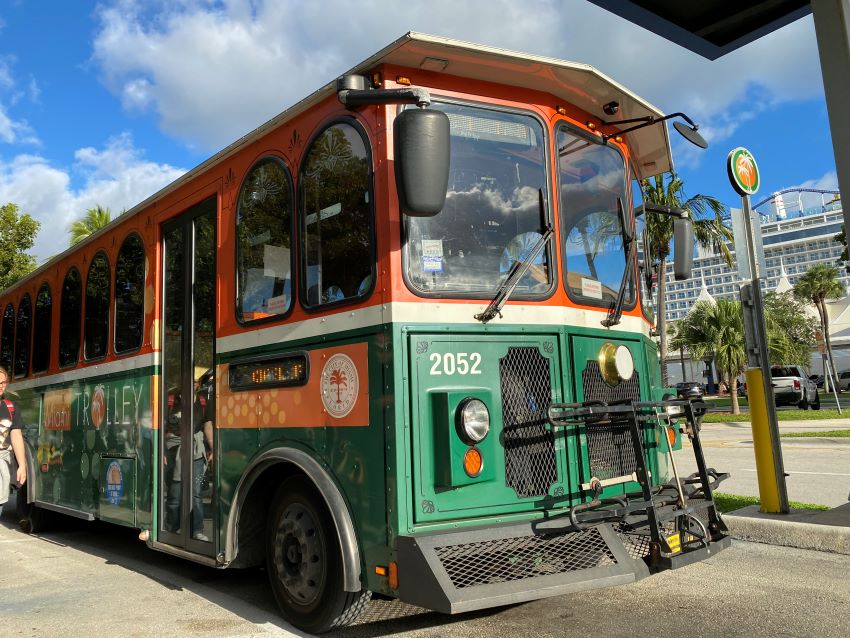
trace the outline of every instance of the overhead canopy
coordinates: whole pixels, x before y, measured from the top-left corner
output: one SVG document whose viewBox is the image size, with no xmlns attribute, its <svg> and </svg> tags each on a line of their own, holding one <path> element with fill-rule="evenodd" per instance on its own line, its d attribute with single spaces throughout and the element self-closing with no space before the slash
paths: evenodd
<svg viewBox="0 0 850 638">
<path fill-rule="evenodd" d="M 806 15 L 812 11 L 809 0 L 754 0 L 746 2 L 726 0 L 705 0 L 693 1 L 671 0 L 589 0 L 597 5 L 638 25 L 709 59 L 714 60 Z"/>
</svg>

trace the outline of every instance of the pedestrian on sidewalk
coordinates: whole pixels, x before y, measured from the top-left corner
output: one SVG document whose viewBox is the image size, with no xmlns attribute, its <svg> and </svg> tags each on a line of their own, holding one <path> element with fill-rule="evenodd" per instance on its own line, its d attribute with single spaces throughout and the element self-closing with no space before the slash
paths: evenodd
<svg viewBox="0 0 850 638">
<path fill-rule="evenodd" d="M 3 507 L 8 500 L 11 486 L 11 453 L 14 453 L 17 463 L 17 471 L 16 476 L 18 484 L 22 486 L 26 482 L 27 469 L 23 433 L 23 424 L 20 414 L 16 409 L 12 401 L 6 398 L 5 394 L 10 377 L 8 371 L 0 366 L 0 516 L 2 514 Z"/>
</svg>

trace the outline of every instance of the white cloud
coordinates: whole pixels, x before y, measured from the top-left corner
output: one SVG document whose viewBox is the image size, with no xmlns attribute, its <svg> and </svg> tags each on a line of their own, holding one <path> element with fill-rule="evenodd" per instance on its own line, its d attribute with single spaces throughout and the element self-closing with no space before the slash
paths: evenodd
<svg viewBox="0 0 850 638">
<path fill-rule="evenodd" d="M 823 95 L 812 19 L 803 19 L 712 63 L 583 0 L 539 0 L 530 4 L 508 0 L 441 0 L 397 2 L 364 0 L 355 5 L 342 0 L 303 3 L 266 0 L 187 0 L 155 4 L 123 0 L 100 10 L 100 28 L 94 43 L 94 57 L 106 84 L 129 109 L 154 109 L 165 133 L 211 151 L 222 147 L 334 78 L 408 30 L 428 32 L 474 42 L 589 63 L 669 112 L 683 110 L 701 122 L 710 142 L 727 139 L 747 116 L 779 103 Z"/>
<path fill-rule="evenodd" d="M 12 71 L 13 58 L 4 55 L 0 59 L 0 142 L 8 144 L 27 144 L 38 145 L 38 140 L 25 120 L 18 120 L 13 118 L 8 111 L 10 105 L 14 105 L 20 98 L 20 93 L 16 88 L 16 83 Z M 36 95 L 37 87 L 32 83 L 28 89 L 29 95 Z"/>
<path fill-rule="evenodd" d="M 9 162 L 0 162 L 0 203 L 13 202 L 41 223 L 41 228 L 32 251 L 40 262 L 64 250 L 68 245 L 67 228 L 71 222 L 81 217 L 88 208 L 98 205 L 110 208 L 114 216 L 142 201 L 183 174 L 185 170 L 167 165 L 146 161 L 134 146 L 129 135 L 125 134 L 109 140 L 103 149 L 81 148 L 75 154 L 76 161 L 71 170 L 54 166 L 43 157 L 34 155 L 19 155 Z M 72 187 L 72 176 L 82 176 L 83 185 L 76 189 Z"/>
<path fill-rule="evenodd" d="M 836 171 L 833 170 L 826 173 L 822 176 L 818 178 L 805 181 L 802 183 L 793 187 L 794 188 L 807 189 L 838 191 L 838 183 Z"/>
</svg>

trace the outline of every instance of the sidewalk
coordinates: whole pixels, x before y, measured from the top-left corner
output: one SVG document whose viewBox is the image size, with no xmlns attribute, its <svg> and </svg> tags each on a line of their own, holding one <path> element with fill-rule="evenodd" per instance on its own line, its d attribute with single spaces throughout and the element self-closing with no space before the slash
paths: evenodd
<svg viewBox="0 0 850 638">
<path fill-rule="evenodd" d="M 760 512 L 757 505 L 748 506 L 722 516 L 734 538 L 756 542 L 850 555 L 850 502 L 827 511 L 793 510 L 788 514 L 771 514 Z"/>
</svg>

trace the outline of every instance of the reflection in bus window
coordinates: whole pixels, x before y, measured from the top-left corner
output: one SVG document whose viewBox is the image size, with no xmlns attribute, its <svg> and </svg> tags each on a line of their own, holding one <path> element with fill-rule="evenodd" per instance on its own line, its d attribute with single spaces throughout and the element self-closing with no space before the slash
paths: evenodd
<svg viewBox="0 0 850 638">
<path fill-rule="evenodd" d="M 60 306 L 59 345 L 59 367 L 65 367 L 73 365 L 77 362 L 79 356 L 82 303 L 82 286 L 80 273 L 76 268 L 71 268 L 67 273 L 63 283 Z"/>
<path fill-rule="evenodd" d="M 32 372 L 38 373 L 47 371 L 49 365 L 51 341 L 52 299 L 49 286 L 45 283 L 40 289 L 36 298 L 34 317 L 34 331 L 32 365 Z"/>
<path fill-rule="evenodd" d="M 93 359 L 105 356 L 107 352 L 109 325 L 110 279 L 110 268 L 105 254 L 101 252 L 93 258 L 89 269 L 86 284 L 85 300 L 84 351 L 86 359 Z"/>
<path fill-rule="evenodd" d="M 2 323 L 2 336 L 0 336 L 0 365 L 8 371 L 12 369 L 14 341 L 15 323 L 15 315 L 14 306 L 10 303 L 5 307 Z"/>
<path fill-rule="evenodd" d="M 626 259 L 624 248 L 621 207 L 628 207 L 623 156 L 611 146 L 606 146 L 579 136 L 562 125 L 558 133 L 560 211 L 566 270 L 566 287 L 571 297 L 582 303 L 608 305 L 616 300 L 623 275 Z M 626 306 L 634 302 L 634 291 L 632 286 L 625 298 Z"/>
<path fill-rule="evenodd" d="M 527 115 L 504 113 L 461 105 L 432 104 L 449 116 L 451 130 L 450 174 L 446 202 L 441 212 L 432 217 L 405 217 L 408 280 L 415 289 L 425 293 L 490 295 L 503 280 L 514 262 L 523 258 L 541 235 L 544 224 L 540 208 L 540 195 L 547 196 L 543 129 L 537 120 Z M 551 286 L 550 253 L 545 249 L 516 287 L 513 297 L 546 292 Z"/>
<path fill-rule="evenodd" d="M 29 294 L 24 296 L 19 305 L 16 326 L 15 350 L 14 361 L 14 377 L 20 377 L 26 376 L 29 372 L 29 366 L 32 308 Z"/>
<path fill-rule="evenodd" d="M 302 285 L 305 293 L 304 304 L 309 307 L 338 302 L 364 295 L 369 289 L 373 270 L 370 180 L 370 159 L 364 140 L 354 127 L 346 124 L 338 124 L 328 128 L 313 141 L 302 170 L 303 198 L 301 223 L 302 229 L 303 260 Z"/>
<path fill-rule="evenodd" d="M 291 306 L 292 299 L 291 284 L 291 243 L 292 199 L 289 175 L 283 163 L 276 158 L 265 158 L 252 168 L 243 185 L 239 197 L 236 221 L 237 245 L 237 317 L 244 322 L 286 313 Z"/>
<path fill-rule="evenodd" d="M 125 240 L 119 252 L 116 262 L 115 285 L 115 353 L 122 353 L 138 349 L 142 342 L 144 313 L 144 301 L 145 259 L 143 243 L 138 235 L 130 234 Z"/>
</svg>

